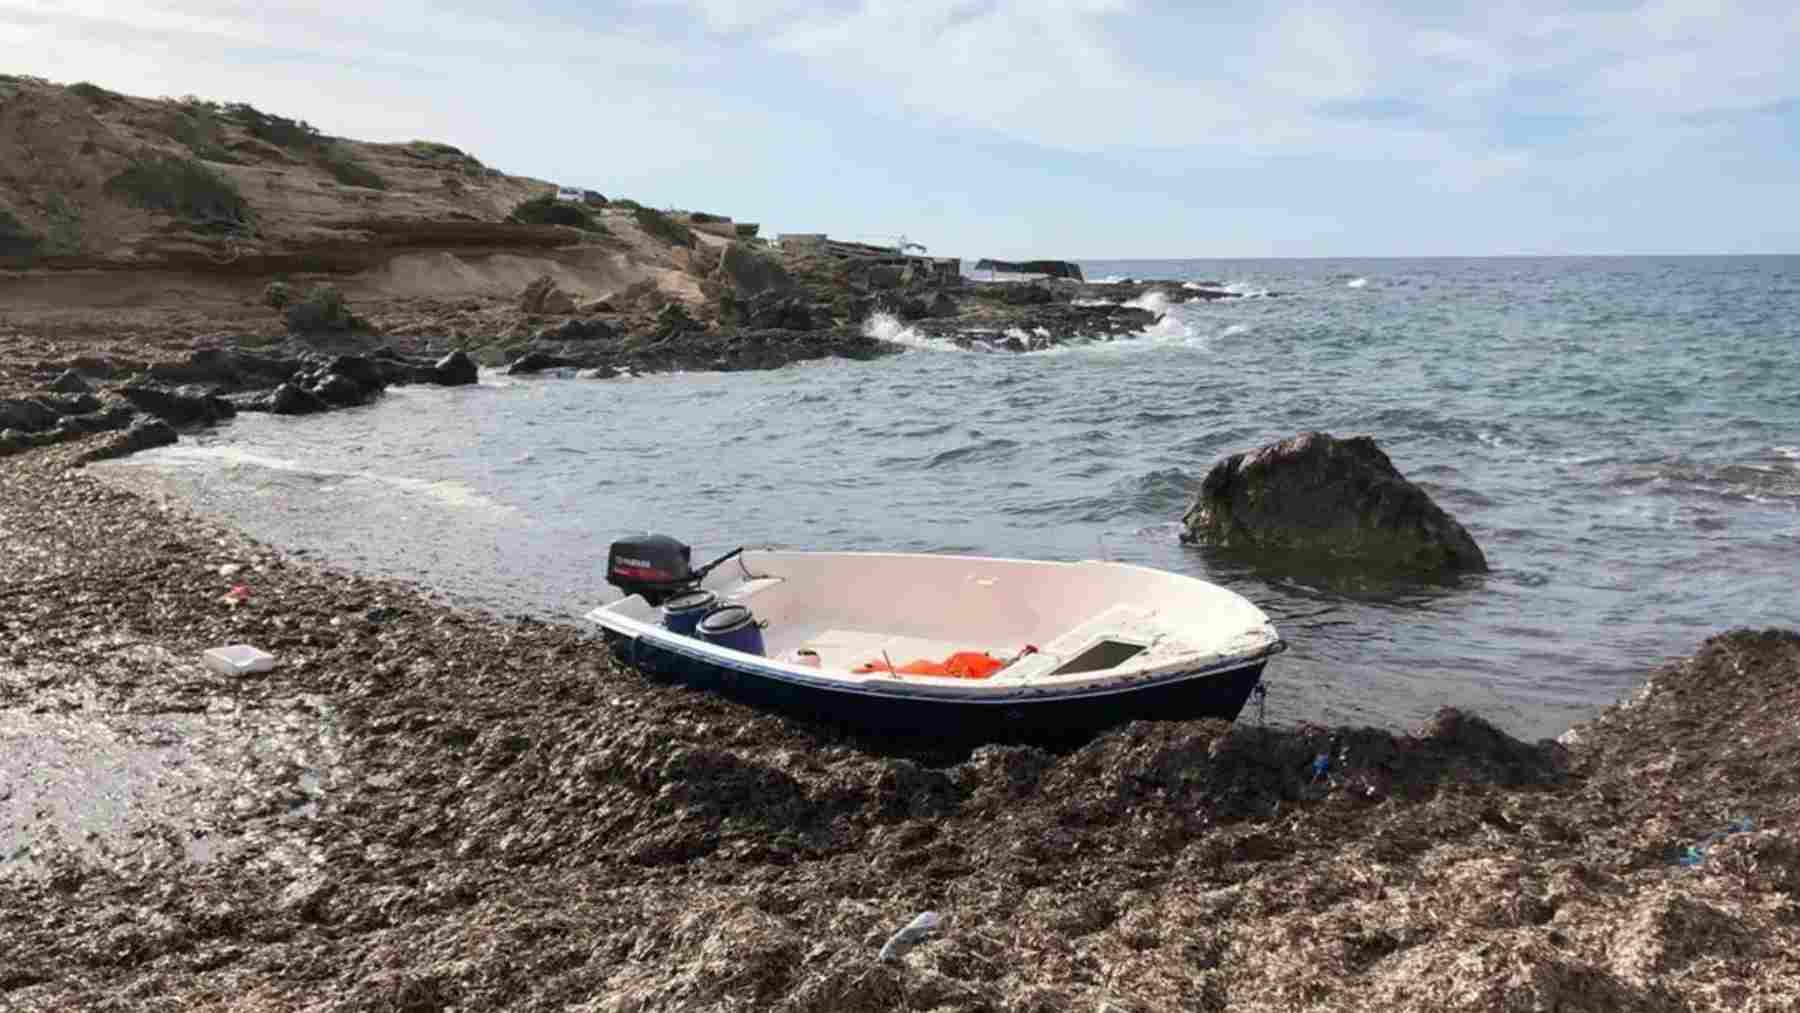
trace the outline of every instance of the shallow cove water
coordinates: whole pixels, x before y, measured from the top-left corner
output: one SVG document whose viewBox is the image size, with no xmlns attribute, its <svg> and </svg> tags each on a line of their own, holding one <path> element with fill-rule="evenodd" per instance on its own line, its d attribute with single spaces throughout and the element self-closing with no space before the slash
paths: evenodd
<svg viewBox="0 0 1800 1013">
<path fill-rule="evenodd" d="M 469 605 L 573 620 L 600 597 L 606 547 L 615 535 L 652 529 L 677 535 L 705 558 L 740 544 L 1078 559 L 1101 556 L 1194 574 L 1231 586 L 1270 613 L 1293 648 L 1269 667 L 1269 718 L 1408 727 L 1444 703 L 1471 708 L 1520 736 L 1552 735 L 1641 682 L 1646 670 L 1728 627 L 1796 624 L 1800 565 L 1800 258 L 1575 259 L 1089 262 L 1087 275 L 1224 281 L 1247 298 L 1179 305 L 1140 338 L 1025 355 L 965 353 L 932 345 L 886 319 L 870 326 L 919 348 L 882 362 L 817 362 L 764 373 L 670 375 L 607 381 L 486 378 L 479 388 L 395 388 L 378 405 L 303 420 L 250 414 L 175 446 L 100 467 L 119 480 L 173 493 L 265 540 L 371 573 L 417 580 Z M 1221 457 L 1308 430 L 1373 435 L 1397 466 L 1472 530 L 1494 571 L 1441 585 L 1258 564 L 1178 544 L 1178 518 L 1209 467 Z"/>
</svg>

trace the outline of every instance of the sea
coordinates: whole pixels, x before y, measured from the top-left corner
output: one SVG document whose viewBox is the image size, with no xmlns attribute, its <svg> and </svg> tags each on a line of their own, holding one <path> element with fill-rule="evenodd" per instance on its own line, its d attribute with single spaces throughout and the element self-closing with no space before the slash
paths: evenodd
<svg viewBox="0 0 1800 1013">
<path fill-rule="evenodd" d="M 98 470 L 116 481 L 176 499 L 287 550 L 362 573 L 415 581 L 457 605 L 574 624 L 604 596 L 604 557 L 613 538 L 652 530 L 677 536 L 704 558 L 740 545 L 1126 561 L 1199 576 L 1237 590 L 1268 612 L 1292 648 L 1269 666 L 1266 720 L 1411 728 L 1446 704 L 1474 711 L 1521 738 L 1551 737 L 1638 688 L 1651 672 L 1731 627 L 1800 626 L 1800 257 L 1084 261 L 1086 276 L 1220 283 L 1239 299 L 1150 306 L 1167 314 L 1138 336 L 1021 355 L 966 352 L 925 338 L 889 317 L 870 320 L 868 331 L 909 346 L 885 361 L 818 361 L 767 372 L 658 375 L 607 380 L 489 375 L 472 388 L 396 387 L 372 406 L 303 419 L 254 414 Z M 1468 528 L 1489 557 L 1491 572 L 1428 582 L 1228 555 L 1179 543 L 1180 518 L 1209 469 L 1226 456 L 1311 430 L 1374 437 L 1397 467 Z"/>
</svg>

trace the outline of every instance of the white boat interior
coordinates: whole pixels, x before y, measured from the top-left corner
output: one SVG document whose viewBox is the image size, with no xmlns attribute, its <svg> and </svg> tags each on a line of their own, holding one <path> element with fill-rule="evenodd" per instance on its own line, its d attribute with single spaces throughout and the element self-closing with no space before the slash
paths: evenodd
<svg viewBox="0 0 1800 1013">
<path fill-rule="evenodd" d="M 763 627 L 766 661 L 795 676 L 850 682 L 871 690 L 885 688 L 961 695 L 1074 689 L 1102 682 L 1137 681 L 1273 652 L 1280 639 L 1264 613 L 1237 593 L 1195 578 L 1127 564 L 1093 561 L 1068 563 L 919 554 L 829 553 L 749 550 L 708 574 L 703 584 L 724 602 L 747 605 Z M 659 609 L 634 594 L 589 613 L 590 620 L 621 633 L 668 642 Z M 980 679 L 888 671 L 918 660 L 942 660 L 958 652 L 983 652 L 1007 664 L 998 671 Z M 682 637 L 684 649 L 712 654 L 728 649 Z M 798 663 L 802 649 L 817 653 L 817 668 Z"/>
</svg>

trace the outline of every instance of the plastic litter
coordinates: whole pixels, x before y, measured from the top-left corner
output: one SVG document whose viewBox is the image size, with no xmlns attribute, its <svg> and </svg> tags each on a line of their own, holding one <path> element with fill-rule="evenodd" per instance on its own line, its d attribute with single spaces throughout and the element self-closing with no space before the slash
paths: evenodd
<svg viewBox="0 0 1800 1013">
<path fill-rule="evenodd" d="M 897 961 L 909 950 L 923 940 L 925 936 L 939 927 L 941 920 L 937 912 L 927 911 L 919 914 L 904 927 L 890 937 L 880 950 L 879 959 L 884 962 Z"/>
<path fill-rule="evenodd" d="M 1685 867 L 1698 867 L 1704 863 L 1706 849 L 1712 844 L 1733 834 L 1753 832 L 1755 828 L 1754 819 L 1743 817 L 1732 821 L 1726 829 L 1712 833 L 1696 844 L 1687 846 L 1677 858 L 1676 863 Z"/>
<path fill-rule="evenodd" d="M 202 661 L 209 670 L 222 675 L 243 675 L 268 671 L 273 668 L 275 660 L 273 655 L 249 645 L 238 644 L 205 650 Z"/>
<path fill-rule="evenodd" d="M 226 603 L 235 606 L 250 598 L 250 590 L 247 585 L 237 583 L 220 598 Z"/>
</svg>

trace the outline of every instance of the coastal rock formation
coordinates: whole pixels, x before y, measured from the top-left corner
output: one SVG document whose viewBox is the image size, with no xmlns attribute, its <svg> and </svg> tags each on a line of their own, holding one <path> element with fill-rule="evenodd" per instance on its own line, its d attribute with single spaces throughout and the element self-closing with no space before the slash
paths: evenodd
<svg viewBox="0 0 1800 1013">
<path fill-rule="evenodd" d="M 141 411 L 173 425 L 212 424 L 236 414 L 236 406 L 225 399 L 207 395 L 196 395 L 138 385 L 129 385 L 119 389 L 119 394 Z"/>
<path fill-rule="evenodd" d="M 1250 453 L 1234 454 L 1213 467 L 1183 519 L 1182 542 L 1266 551 L 1316 553 L 1378 566 L 1417 571 L 1485 571 L 1488 567 L 1482 551 L 1463 526 L 1448 515 L 1421 489 L 1404 478 L 1370 436 L 1340 440 L 1321 432 L 1309 432 Z"/>
<path fill-rule="evenodd" d="M 48 385 L 50 390 L 61 393 L 85 393 L 91 391 L 90 385 L 84 380 L 80 374 L 71 369 L 67 369 L 60 374 Z"/>
<path fill-rule="evenodd" d="M 439 359 L 433 367 L 439 384 L 447 386 L 471 385 L 477 383 L 479 378 L 478 366 L 468 354 L 459 349 L 451 352 Z"/>
<path fill-rule="evenodd" d="M 540 329 L 534 336 L 537 341 L 590 341 L 617 338 L 618 330 L 604 320 L 591 319 L 571 319 L 555 326 Z"/>
<path fill-rule="evenodd" d="M 767 292 L 786 293 L 794 289 L 794 281 L 778 259 L 756 251 L 747 243 L 731 242 L 721 250 L 718 263 L 711 276 L 726 284 L 740 296 L 753 297 Z"/>
<path fill-rule="evenodd" d="M 282 383 L 270 394 L 267 410 L 275 414 L 288 415 L 311 414 L 328 410 L 330 406 L 326 401 L 312 391 L 292 383 Z"/>
<path fill-rule="evenodd" d="M 176 430 L 167 422 L 157 418 L 146 418 L 140 417 L 125 429 L 82 451 L 76 458 L 76 463 L 84 463 L 126 456 L 150 448 L 172 444 L 178 441 Z"/>
</svg>

